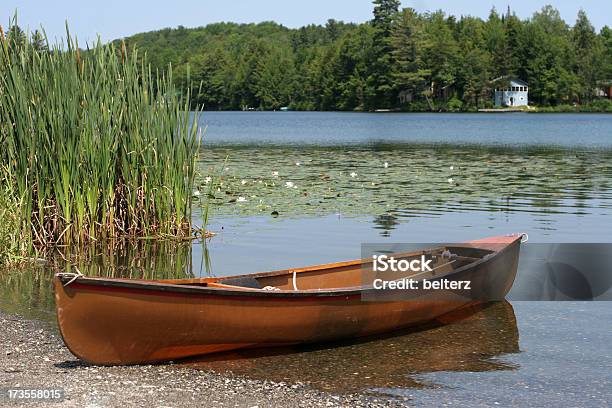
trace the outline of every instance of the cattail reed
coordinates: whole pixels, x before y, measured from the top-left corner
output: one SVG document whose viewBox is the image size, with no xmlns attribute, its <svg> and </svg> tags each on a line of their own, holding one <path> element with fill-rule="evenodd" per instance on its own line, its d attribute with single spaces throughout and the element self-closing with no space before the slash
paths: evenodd
<svg viewBox="0 0 612 408">
<path fill-rule="evenodd" d="M 127 53 L 123 45 L 119 51 L 112 44 L 104 45 L 99 41 L 91 49 L 82 52 L 68 33 L 66 46 L 55 45 L 48 51 L 36 50 L 26 41 L 19 50 L 5 44 L 11 39 L 3 36 L 0 52 L 0 161 L 14 186 L 15 196 L 20 198 L 19 210 L 23 228 L 32 243 L 42 246 L 79 244 L 108 239 L 154 237 L 185 237 L 191 235 L 191 210 L 195 159 L 199 146 L 197 134 L 197 112 L 193 115 L 189 112 L 190 96 L 180 94 L 173 84 L 171 68 L 166 74 L 153 73 L 144 57 L 140 59 L 136 51 Z"/>
</svg>

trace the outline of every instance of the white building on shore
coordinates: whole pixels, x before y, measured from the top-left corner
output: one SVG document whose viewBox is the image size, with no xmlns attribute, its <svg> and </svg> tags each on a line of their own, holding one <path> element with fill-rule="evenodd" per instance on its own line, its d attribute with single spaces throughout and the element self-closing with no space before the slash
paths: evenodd
<svg viewBox="0 0 612 408">
<path fill-rule="evenodd" d="M 511 77 L 501 77 L 491 81 L 500 86 L 495 88 L 494 102 L 496 107 L 513 107 L 528 106 L 528 96 L 529 88 L 527 82 Z"/>
</svg>

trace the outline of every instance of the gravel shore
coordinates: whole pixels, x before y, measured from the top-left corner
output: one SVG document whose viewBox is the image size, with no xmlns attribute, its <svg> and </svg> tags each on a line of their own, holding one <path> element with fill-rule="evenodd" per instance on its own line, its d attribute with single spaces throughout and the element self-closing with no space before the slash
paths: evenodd
<svg viewBox="0 0 612 408">
<path fill-rule="evenodd" d="M 0 312 L 0 389 L 24 387 L 33 388 L 63 388 L 66 398 L 60 403 L 42 403 L 37 406 L 66 407 L 204 407 L 384 407 L 404 406 L 405 402 L 366 395 L 336 395 L 315 390 L 304 384 L 293 384 L 253 380 L 232 375 L 217 373 L 179 365 L 164 365 L 121 367 L 102 367 L 89 365 L 75 358 L 65 347 L 62 340 L 47 323 L 23 319 L 18 316 Z M 6 400 L 0 400 L 0 406 L 16 406 Z"/>
</svg>

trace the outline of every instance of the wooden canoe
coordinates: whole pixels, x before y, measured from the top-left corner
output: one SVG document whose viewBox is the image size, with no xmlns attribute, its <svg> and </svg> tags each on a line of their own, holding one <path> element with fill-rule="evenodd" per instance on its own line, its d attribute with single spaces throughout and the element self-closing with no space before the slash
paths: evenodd
<svg viewBox="0 0 612 408">
<path fill-rule="evenodd" d="M 126 365 L 168 361 L 217 352 L 246 348 L 280 346 L 355 338 L 374 335 L 442 319 L 445 314 L 475 302 L 502 300 L 512 286 L 516 274 L 522 234 L 467 242 L 459 245 L 446 246 L 400 255 L 405 258 L 427 256 L 443 263 L 429 275 L 419 273 L 418 279 L 452 279 L 472 282 L 474 297 L 456 296 L 441 297 L 439 292 L 429 291 L 412 300 L 376 298 L 379 293 L 368 281 L 372 260 L 360 260 L 248 275 L 184 280 L 141 281 L 121 279 L 92 278 L 71 274 L 58 274 L 54 281 L 57 317 L 60 331 L 66 345 L 75 356 L 88 362 L 101 365 Z M 449 250 L 456 262 L 446 262 L 439 254 L 448 255 Z M 393 275 L 393 279 L 406 277 Z"/>
</svg>

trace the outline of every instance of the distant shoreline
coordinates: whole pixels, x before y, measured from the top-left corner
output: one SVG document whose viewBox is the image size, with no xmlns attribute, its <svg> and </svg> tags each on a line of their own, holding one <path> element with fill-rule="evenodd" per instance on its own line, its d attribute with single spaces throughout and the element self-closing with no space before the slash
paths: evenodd
<svg viewBox="0 0 612 408">
<path fill-rule="evenodd" d="M 244 110 L 235 110 L 229 109 L 225 110 L 213 109 L 202 109 L 201 112 L 241 112 L 248 113 L 275 112 L 280 114 L 289 112 L 310 113 L 359 113 L 382 114 L 423 113 L 434 114 L 492 114 L 507 113 L 546 114 L 612 114 L 612 110 L 608 111 L 584 110 L 555 110 L 548 108 L 536 108 L 532 110 L 511 110 L 497 109 L 454 111 L 448 111 L 444 110 L 436 111 L 406 110 L 364 111 L 366 110 L 290 110 L 286 111 L 276 110 L 261 110 L 257 109 L 248 111 Z"/>
</svg>

